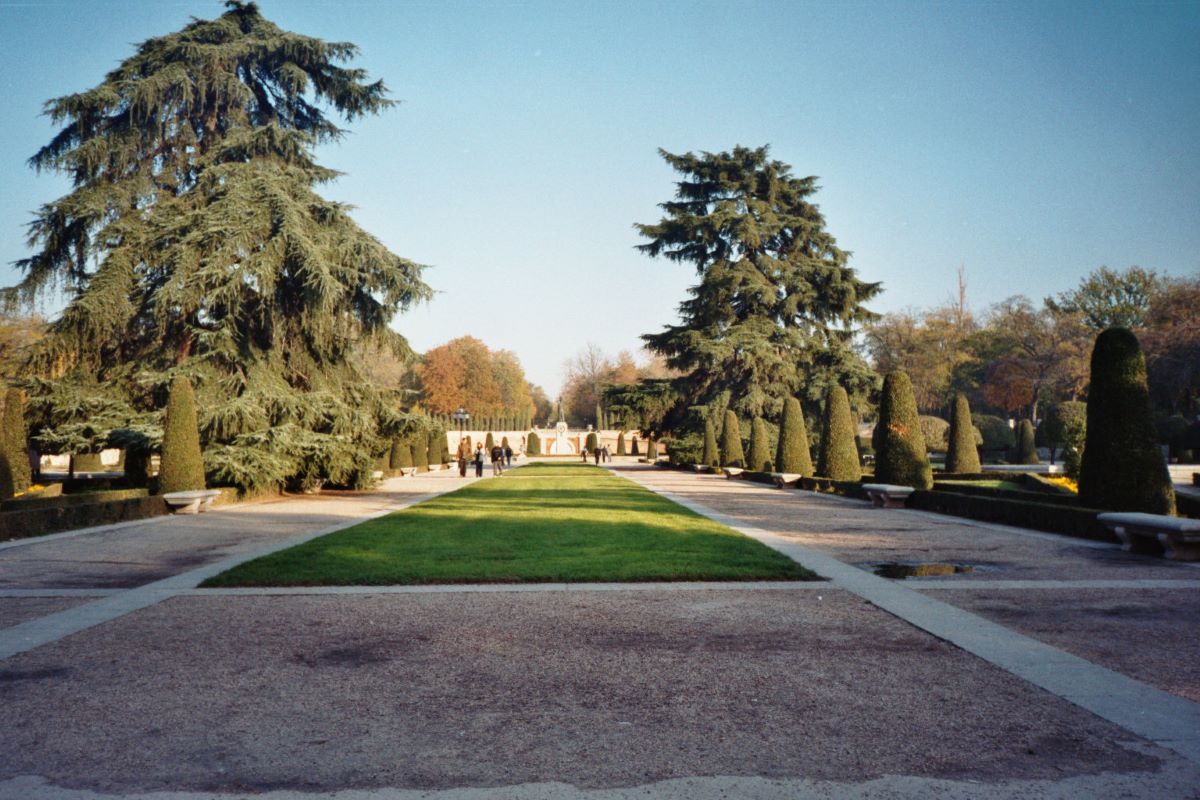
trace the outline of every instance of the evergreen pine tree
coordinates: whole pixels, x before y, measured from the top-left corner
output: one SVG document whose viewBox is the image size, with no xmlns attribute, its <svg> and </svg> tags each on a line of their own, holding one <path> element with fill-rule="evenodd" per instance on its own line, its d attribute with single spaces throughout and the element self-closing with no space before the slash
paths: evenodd
<svg viewBox="0 0 1200 800">
<path fill-rule="evenodd" d="M 917 489 L 932 489 L 932 474 L 919 422 L 915 400 L 909 378 L 905 373 L 896 370 L 885 377 L 880 400 L 875 449 L 876 455 L 875 480 L 880 483 L 911 486 Z"/>
<path fill-rule="evenodd" d="M 838 383 L 857 395 L 869 392 L 874 376 L 853 347 L 854 326 L 875 317 L 863 305 L 879 292 L 879 285 L 860 281 L 830 234 L 818 207 L 808 200 L 817 190 L 815 177 L 795 178 L 789 165 L 769 158 L 768 147 L 753 149 L 738 146 L 731 152 L 674 155 L 660 149 L 660 154 L 681 176 L 674 200 L 661 204 L 666 213 L 658 223 L 635 226 L 648 241 L 638 247 L 644 253 L 693 264 L 701 279 L 680 308 L 682 323 L 642 337 L 650 350 L 666 357 L 669 366 L 685 374 L 677 383 L 684 407 L 713 405 L 725 391 L 737 398 L 734 411 L 755 416 L 778 417 L 784 398 L 805 393 L 816 403 L 820 386 Z"/>
<path fill-rule="evenodd" d="M 765 471 L 770 462 L 769 441 L 764 421 L 759 417 L 754 417 L 751 423 L 751 431 L 749 451 L 747 457 L 747 468 L 753 471 Z"/>
<path fill-rule="evenodd" d="M 846 391 L 841 386 L 834 386 L 827 391 L 824 408 L 818 458 L 817 474 L 838 481 L 857 481 L 862 478 L 855 429 Z"/>
<path fill-rule="evenodd" d="M 735 412 L 731 410 L 726 410 L 720 441 L 721 467 L 744 468 L 746 464 L 741 437 L 740 424 Z"/>
<path fill-rule="evenodd" d="M 621 456 L 627 455 L 626 448 L 624 431 L 620 431 L 618 436 L 617 445 L 617 450 L 616 455 Z"/>
<path fill-rule="evenodd" d="M 1027 419 L 1021 419 L 1017 427 L 1017 440 L 1015 456 L 1013 463 L 1024 465 L 1035 465 L 1040 463 L 1036 452 L 1035 439 L 1035 432 L 1031 421 Z"/>
<path fill-rule="evenodd" d="M 982 469 L 975 441 L 975 434 L 968 401 L 964 394 L 957 393 L 952 407 L 949 436 L 949 445 L 946 458 L 945 468 L 948 473 L 977 473 Z"/>
<path fill-rule="evenodd" d="M 789 396 L 784 402 L 775 462 L 775 471 L 783 473 L 798 474 L 802 476 L 811 476 L 813 472 L 807 432 L 802 409 L 798 399 Z"/>
<path fill-rule="evenodd" d="M 4 439 L 3 445 L 7 450 L 12 480 L 13 491 L 19 493 L 27 491 L 32 484 L 32 474 L 28 455 L 29 445 L 24 413 L 24 398 L 22 390 L 11 388 L 6 392 L 3 416 L 3 420 L 0 425 Z"/>
<path fill-rule="evenodd" d="M 166 409 L 159 479 L 159 493 L 201 490 L 206 488 L 203 462 L 199 438 L 195 397 L 190 381 L 182 377 L 177 377 L 172 381 Z"/>
<path fill-rule="evenodd" d="M 1173 515 L 1175 507 L 1174 491 L 1152 421 L 1145 362 L 1137 337 L 1126 328 L 1110 328 L 1098 334 L 1091 359 L 1091 376 L 1086 413 L 1086 436 L 1079 476 L 1079 494 L 1081 505 L 1093 508 Z"/>
<path fill-rule="evenodd" d="M 33 350 L 26 370 L 45 379 L 31 389 L 31 404 L 83 386 L 114 393 L 145 422 L 162 404 L 170 378 L 182 364 L 205 400 L 199 420 L 215 477 L 244 485 L 280 483 L 290 476 L 318 474 L 341 484 L 369 479 L 373 453 L 405 423 L 393 412 L 394 398 L 373 387 L 349 355 L 362 341 L 407 354 L 407 343 L 388 326 L 396 313 L 431 295 L 418 265 L 392 253 L 353 221 L 346 205 L 321 198 L 314 188 L 338 175 L 314 161 L 315 148 L 343 137 L 331 114 L 352 120 L 390 107 L 383 82 L 368 82 L 365 71 L 343 65 L 357 55 L 355 46 L 289 33 L 262 17 L 255 2 L 228 0 L 228 11 L 216 20 L 194 20 L 179 31 L 144 41 L 95 88 L 48 101 L 47 114 L 62 130 L 30 160 L 35 168 L 63 173 L 73 182 L 70 193 L 41 207 L 28 229 L 35 253 L 19 263 L 24 278 L 4 293 L 9 304 L 31 304 L 63 286 L 68 304 Z"/>
<path fill-rule="evenodd" d="M 705 466 L 712 467 L 719 466 L 720 458 L 719 452 L 716 440 L 715 430 L 711 420 L 706 417 L 704 425 L 704 441 L 701 461 Z"/>
</svg>

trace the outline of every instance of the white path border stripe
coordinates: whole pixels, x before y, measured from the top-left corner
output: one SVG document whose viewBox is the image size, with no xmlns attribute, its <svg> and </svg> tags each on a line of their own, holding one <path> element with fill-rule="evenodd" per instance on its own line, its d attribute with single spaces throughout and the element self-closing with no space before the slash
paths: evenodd
<svg viewBox="0 0 1200 800">
<path fill-rule="evenodd" d="M 728 582 L 666 582 L 609 583 L 539 583 L 517 584 L 455 584 L 388 586 L 253 587 L 201 588 L 179 594 L 189 596 L 325 595 L 416 594 L 496 593 L 567 592 L 579 593 L 583 592 L 694 591 L 793 591 L 832 590 L 831 584 L 826 581 L 750 581 Z"/>
<path fill-rule="evenodd" d="M 968 579 L 941 581 L 934 579 L 908 579 L 903 582 L 904 587 L 922 591 L 931 590 L 1043 590 L 1100 589 L 1122 589 L 1126 590 L 1155 589 L 1171 590 L 1175 589 L 1192 590 L 1200 589 L 1200 580 L 1150 579 L 1121 579 L 1041 580 L 1033 579 L 1011 580 L 972 580 Z"/>
<path fill-rule="evenodd" d="M 1138 735 L 1177 752 L 1193 762 L 1200 763 L 1200 705 L 1155 688 L 1015 632 L 993 622 L 847 564 L 774 533 L 754 527 L 681 496 L 648 485 L 633 474 L 624 477 L 699 514 L 734 529 L 777 550 L 830 579 L 835 587 L 847 589 L 895 616 Z"/>
<path fill-rule="evenodd" d="M 473 479 L 465 482 L 453 482 L 445 491 L 435 491 L 409 498 L 323 529 L 283 540 L 249 554 L 241 554 L 79 606 L 22 623 L 0 631 L 0 661 L 152 605 L 170 597 L 194 589 L 198 583 L 248 560 L 264 556 L 414 505 L 474 483 Z"/>
</svg>

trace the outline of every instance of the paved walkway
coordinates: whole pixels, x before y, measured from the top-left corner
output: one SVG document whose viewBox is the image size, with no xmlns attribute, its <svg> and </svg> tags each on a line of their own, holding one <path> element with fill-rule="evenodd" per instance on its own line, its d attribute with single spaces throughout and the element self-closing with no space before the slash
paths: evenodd
<svg viewBox="0 0 1200 800">
<path fill-rule="evenodd" d="M 831 580 L 816 583 L 580 585 L 197 590 L 197 582 L 241 560 L 296 543 L 466 483 L 448 472 L 390 482 L 380 494 L 265 504 L 49 539 L 0 550 L 0 753 L 0 799 L 253 797 L 412 798 L 874 798 L 1197 797 L 1196 699 L 1200 699 L 1200 570 L 1126 555 L 1102 545 L 916 512 L 871 510 L 866 504 L 709 477 L 621 465 L 617 471 L 789 552 Z M 879 561 L 935 561 L 971 564 L 973 573 L 894 583 L 871 574 Z"/>
</svg>

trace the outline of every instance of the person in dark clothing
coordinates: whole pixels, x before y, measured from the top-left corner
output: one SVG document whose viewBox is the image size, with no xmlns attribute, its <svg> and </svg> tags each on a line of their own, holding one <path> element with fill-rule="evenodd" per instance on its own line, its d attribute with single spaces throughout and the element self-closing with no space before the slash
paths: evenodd
<svg viewBox="0 0 1200 800">
<path fill-rule="evenodd" d="M 504 449 L 505 460 L 507 466 L 511 467 L 511 463 L 513 454 L 511 447 L 506 445 Z"/>
<path fill-rule="evenodd" d="M 594 464 L 599 465 L 601 458 L 601 450 L 599 447 L 593 448 Z"/>
<path fill-rule="evenodd" d="M 456 454 L 456 459 L 460 477 L 466 477 L 467 464 L 469 453 L 469 449 L 466 443 L 465 439 L 461 439 Z"/>
<path fill-rule="evenodd" d="M 608 463 L 610 459 L 610 453 L 607 444 L 602 446 L 601 451 L 602 460 L 604 463 Z"/>
<path fill-rule="evenodd" d="M 499 445 L 495 445 L 491 450 L 490 454 L 493 471 L 494 476 L 502 474 L 504 465 L 504 451 Z"/>
<path fill-rule="evenodd" d="M 474 454 L 475 476 L 481 478 L 483 474 L 484 454 L 482 442 L 476 446 L 476 450 Z"/>
</svg>

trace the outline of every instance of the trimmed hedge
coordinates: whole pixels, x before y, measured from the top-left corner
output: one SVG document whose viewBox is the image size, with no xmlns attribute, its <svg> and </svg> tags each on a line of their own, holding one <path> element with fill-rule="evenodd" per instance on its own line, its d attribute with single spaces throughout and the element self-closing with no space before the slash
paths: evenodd
<svg viewBox="0 0 1200 800">
<path fill-rule="evenodd" d="M 541 447 L 540 438 L 536 432 L 531 431 L 527 436 L 526 445 L 526 452 L 528 456 L 541 455 Z"/>
<path fill-rule="evenodd" d="M 598 438 L 596 432 L 589 432 L 586 437 L 585 446 L 589 453 L 593 453 L 598 447 Z"/>
<path fill-rule="evenodd" d="M 1028 419 L 1021 419 L 1017 426 L 1017 442 L 1015 450 L 1015 456 L 1012 463 L 1020 465 L 1036 465 L 1040 463 L 1037 455 L 1035 443 L 1035 434 L 1032 422 Z"/>
<path fill-rule="evenodd" d="M 706 466 L 719 466 L 719 453 L 716 440 L 715 429 L 711 420 L 706 418 L 704 423 L 703 446 L 701 463 Z"/>
<path fill-rule="evenodd" d="M 879 405 L 879 421 L 876 427 L 877 432 L 875 473 L 877 482 L 926 489 L 932 488 L 932 474 L 920 425 L 910 379 L 903 371 L 894 371 L 885 377 Z"/>
<path fill-rule="evenodd" d="M 10 501 L 4 504 L 4 510 L 0 512 L 0 541 L 24 538 L 86 527 L 105 525 L 166 514 L 169 510 L 161 496 L 149 496 L 145 488 L 78 495 L 69 495 L 41 500 Z"/>
<path fill-rule="evenodd" d="M 1097 520 L 1099 510 L 1042 502 L 976 496 L 954 492 L 917 490 L 909 496 L 906 507 L 984 521 L 1062 534 L 1075 537 L 1117 543 L 1116 536 Z"/>
<path fill-rule="evenodd" d="M 974 431 L 969 404 L 965 395 L 957 392 L 952 408 L 946 462 L 946 472 L 978 472 L 981 466 L 978 450 L 975 444 Z"/>
<path fill-rule="evenodd" d="M 166 409 L 162 445 L 162 453 L 158 485 L 159 492 L 163 494 L 182 491 L 204 490 L 206 486 L 204 469 L 199 437 L 195 397 L 191 383 L 185 377 L 177 377 L 171 382 Z"/>
<path fill-rule="evenodd" d="M 744 468 L 747 464 L 742 446 L 740 424 L 736 414 L 731 410 L 727 410 L 725 413 L 723 426 L 720 439 L 720 446 L 721 466 L 725 467 Z"/>
<path fill-rule="evenodd" d="M 32 484 L 32 473 L 28 455 L 28 440 L 24 414 L 25 405 L 23 391 L 11 387 L 6 393 L 2 422 L 0 422 L 0 436 L 4 437 L 0 445 L 0 451 L 3 451 L 7 462 L 8 478 L 11 482 L 12 492 L 25 492 Z"/>
<path fill-rule="evenodd" d="M 620 431 L 618 436 L 617 445 L 617 450 L 616 455 L 621 456 L 627 455 L 626 448 L 624 431 Z"/>
</svg>

